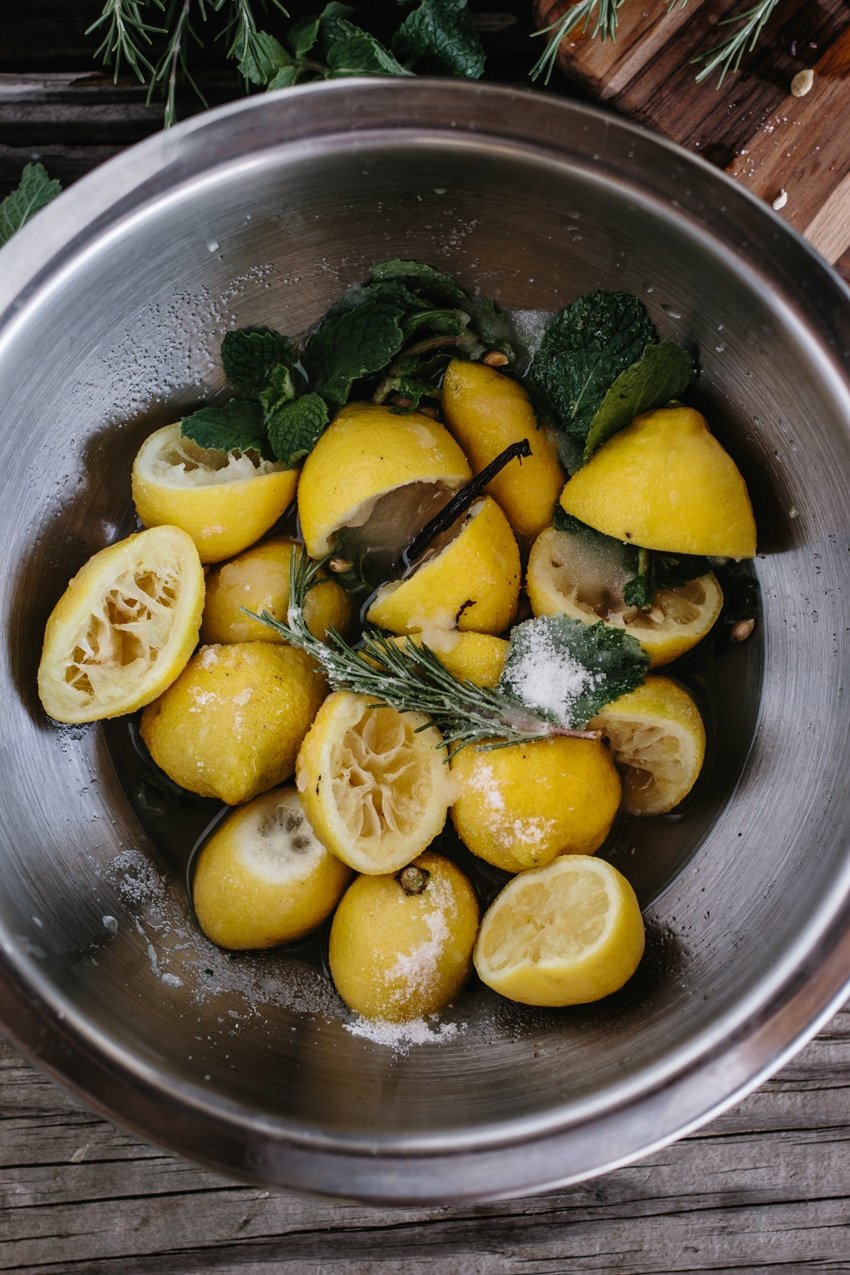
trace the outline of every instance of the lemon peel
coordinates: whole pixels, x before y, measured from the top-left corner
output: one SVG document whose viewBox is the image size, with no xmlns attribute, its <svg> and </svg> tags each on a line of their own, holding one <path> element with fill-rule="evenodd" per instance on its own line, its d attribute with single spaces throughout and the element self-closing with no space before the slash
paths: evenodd
<svg viewBox="0 0 850 1275">
<path fill-rule="evenodd" d="M 451 860 L 428 851 L 397 875 L 361 876 L 353 882 L 339 904 L 332 923 L 329 946 L 329 966 L 336 988 L 350 1009 L 368 1019 L 396 1023 L 421 1018 L 439 1011 L 460 991 L 471 971 L 471 956 L 478 928 L 479 913 L 475 892 L 466 877 Z"/>
</svg>

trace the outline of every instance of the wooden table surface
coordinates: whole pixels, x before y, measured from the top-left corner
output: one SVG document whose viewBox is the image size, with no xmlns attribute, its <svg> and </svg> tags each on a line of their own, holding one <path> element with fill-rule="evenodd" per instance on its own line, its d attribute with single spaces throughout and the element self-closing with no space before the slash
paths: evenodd
<svg viewBox="0 0 850 1275">
<path fill-rule="evenodd" d="M 224 1275 L 398 1271 L 408 1275 L 439 1269 L 458 1275 L 485 1273 L 661 1272 L 850 1272 L 850 1011 L 844 1010 L 774 1079 L 701 1131 L 635 1165 L 567 1190 L 500 1204 L 432 1209 L 386 1209 L 300 1198 L 291 1193 L 237 1184 L 152 1148 L 94 1116 L 0 1041 L 0 1272 L 155 1275 L 211 1271 Z M 158 107 L 145 105 L 144 92 L 134 82 L 97 76 L 85 27 L 100 10 L 98 0 L 34 0 L 0 6 L 0 196 L 13 186 L 27 160 L 41 157 L 53 175 L 67 183 L 158 127 Z M 485 23 L 491 78 L 520 82 L 529 60 L 527 5 L 517 0 L 473 9 L 490 11 Z M 238 84 L 213 57 L 203 67 L 202 82 L 212 104 L 236 95 Z"/>
</svg>

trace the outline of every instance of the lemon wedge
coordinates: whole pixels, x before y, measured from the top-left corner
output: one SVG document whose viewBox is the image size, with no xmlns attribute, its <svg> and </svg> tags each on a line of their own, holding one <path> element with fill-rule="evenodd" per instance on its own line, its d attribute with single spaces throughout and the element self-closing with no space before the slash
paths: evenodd
<svg viewBox="0 0 850 1275">
<path fill-rule="evenodd" d="M 529 556 L 526 581 L 528 597 L 535 616 L 565 615 L 592 625 L 600 620 L 635 637 L 650 657 L 651 667 L 660 666 L 679 658 L 705 637 L 719 617 L 723 603 L 722 589 L 712 571 L 680 585 L 656 590 L 649 610 L 627 606 L 622 591 L 630 576 L 628 569 L 577 535 L 549 527 L 536 540 Z"/>
<path fill-rule="evenodd" d="M 278 788 L 260 795 L 224 818 L 204 845 L 196 862 L 192 888 L 194 909 L 202 930 L 215 944 L 233 950 L 265 948 L 298 939 L 320 925 L 333 910 L 351 878 L 351 870 L 322 846 L 308 824 L 298 793 L 292 788 Z"/>
<path fill-rule="evenodd" d="M 57 721 L 80 724 L 131 712 L 153 701 L 180 675 L 196 645 L 204 598 L 203 570 L 194 544 L 187 534 L 175 527 L 163 526 L 136 534 L 96 553 L 73 578 L 48 619 L 38 674 L 38 691 L 45 710 Z"/>
<path fill-rule="evenodd" d="M 641 686 L 606 705 L 588 726 L 602 731 L 624 773 L 624 785 L 627 809 L 633 814 L 646 815 L 666 813 L 680 803 L 690 791 L 699 776 L 705 756 L 706 734 L 700 713 L 690 694 L 668 677 L 650 675 Z"/>
<path fill-rule="evenodd" d="M 552 510 L 563 487 L 564 476 L 555 445 L 538 424 L 527 393 L 520 383 L 481 362 L 453 360 L 446 370 L 442 388 L 442 413 L 451 432 L 463 448 L 476 474 L 511 444 L 526 439 L 531 446 L 531 455 L 519 463 L 508 466 L 485 488 L 499 503 L 517 534 L 526 540 L 533 539 L 551 520 Z"/>
<path fill-rule="evenodd" d="M 398 1023 L 432 1014 L 443 1008 L 462 988 L 472 970 L 472 952 L 478 928 L 479 913 L 475 892 L 458 866 L 439 854 L 426 852 L 398 874 L 358 877 L 346 892 L 333 918 L 329 944 L 329 966 L 336 988 L 349 1008 L 368 1019 Z"/>
<path fill-rule="evenodd" d="M 474 952 L 474 965 L 483 982 L 506 998 L 532 1005 L 555 1007 L 594 1002 L 620 989 L 635 972 L 645 948 L 644 924 L 634 891 L 624 876 L 604 860 L 583 856 L 565 856 L 542 868 L 522 874 L 504 888 L 484 916 Z"/>
<path fill-rule="evenodd" d="M 181 527 L 193 538 L 203 563 L 217 562 L 231 557 L 260 539 L 276 522 L 295 496 L 297 471 L 249 454 L 230 453 L 202 448 L 182 435 L 179 422 L 156 430 L 143 444 L 132 467 L 132 493 L 138 516 L 146 527 L 169 524 Z"/>
<path fill-rule="evenodd" d="M 592 527 L 620 541 L 666 552 L 740 559 L 755 556 L 756 528 L 746 484 L 733 460 L 708 430 L 704 417 L 693 409 L 675 406 L 644 413 L 602 445 L 565 485 L 560 502 L 565 511 Z"/>
<path fill-rule="evenodd" d="M 475 502 L 468 511 L 432 548 L 409 577 L 380 586 L 367 612 L 366 619 L 370 623 L 399 634 L 427 629 L 476 631 L 480 633 L 499 634 L 511 624 L 516 615 L 521 577 L 519 549 L 510 524 L 498 504 L 490 496 Z"/>
<path fill-rule="evenodd" d="M 328 695 L 302 745 L 297 759 L 296 780 L 308 818 L 317 836 L 334 854 L 361 873 L 376 874 L 396 871 L 408 864 L 424 850 L 444 826 L 450 797 L 450 785 L 439 733 L 426 716 L 375 704 L 370 696 L 342 691 Z"/>
<path fill-rule="evenodd" d="M 344 532 L 366 552 L 403 548 L 414 535 L 472 475 L 467 459 L 445 427 L 417 411 L 399 415 L 384 405 L 352 403 L 340 411 L 318 441 L 305 462 L 298 485 L 298 509 L 306 547 L 310 556 L 317 559 L 332 551 L 347 551 L 337 538 Z"/>
</svg>

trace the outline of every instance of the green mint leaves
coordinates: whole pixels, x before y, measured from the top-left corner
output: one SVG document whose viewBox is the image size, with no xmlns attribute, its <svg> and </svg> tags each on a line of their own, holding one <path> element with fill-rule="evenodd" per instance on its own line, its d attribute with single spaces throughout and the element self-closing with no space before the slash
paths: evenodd
<svg viewBox="0 0 850 1275">
<path fill-rule="evenodd" d="M 229 332 L 224 337 L 221 349 L 222 366 L 229 381 L 238 392 L 247 396 L 259 396 L 269 383 L 275 368 L 279 365 L 292 365 L 297 358 L 294 346 L 286 337 L 267 327 L 252 327 Z"/>
<path fill-rule="evenodd" d="M 393 49 L 406 63 L 419 65 L 426 72 L 478 79 L 483 75 L 485 68 L 485 53 L 474 28 L 466 0 L 422 0 L 418 7 L 409 14 L 402 23 L 393 41 Z"/>
<path fill-rule="evenodd" d="M 466 0 L 424 0 L 403 19 L 389 47 L 352 19 L 356 8 L 342 3 L 328 3 L 321 12 L 304 18 L 292 27 L 285 43 L 264 32 L 254 31 L 238 50 L 238 69 L 249 83 L 270 90 L 319 79 L 339 78 L 352 75 L 405 77 L 414 74 L 414 68 L 445 75 L 480 78 L 484 70 L 484 52 L 473 25 Z"/>
<path fill-rule="evenodd" d="M 568 729 L 581 729 L 608 703 L 642 684 L 649 666 L 649 658 L 634 637 L 600 622 L 590 625 L 566 616 L 538 617 L 521 623 L 511 631 L 509 650 L 498 689 L 516 701 Z"/>
<path fill-rule="evenodd" d="M 279 407 L 269 416 L 267 423 L 268 436 L 274 456 L 291 468 L 305 459 L 312 449 L 329 421 L 329 412 L 325 402 L 317 393 L 308 393 Z"/>
<path fill-rule="evenodd" d="M 656 345 L 647 345 L 640 358 L 616 377 L 592 417 L 584 445 L 584 461 L 588 459 L 598 447 L 619 430 L 629 424 L 638 414 L 663 406 L 683 393 L 695 375 L 694 364 L 688 352 L 670 340 Z"/>
<path fill-rule="evenodd" d="M 45 168 L 39 163 L 31 163 L 25 166 L 18 187 L 0 202 L 0 247 L 4 244 L 36 213 L 60 193 L 61 187 L 58 181 L 50 178 Z"/>
<path fill-rule="evenodd" d="M 222 367 L 238 398 L 222 406 L 207 406 L 183 420 L 183 433 L 203 447 L 254 452 L 292 467 L 310 452 L 333 414 L 352 398 L 383 403 L 402 413 L 416 408 L 424 398 L 439 399 L 441 377 L 451 357 L 480 358 L 492 345 L 485 335 L 500 337 L 500 348 L 512 359 L 516 336 L 510 319 L 492 302 L 475 298 L 450 276 L 424 263 L 396 260 L 378 264 L 367 281 L 349 290 L 324 316 L 300 351 L 291 339 L 268 327 L 253 326 L 226 333 L 221 348 Z"/>
<path fill-rule="evenodd" d="M 404 312 L 398 307 L 371 296 L 358 305 L 326 317 L 307 342 L 302 360 L 311 380 L 332 406 L 341 407 L 347 400 L 355 381 L 386 366 L 403 345 L 404 337 L 400 322 Z"/>
<path fill-rule="evenodd" d="M 182 433 L 203 448 L 225 451 L 255 451 L 265 458 L 271 458 L 264 426 L 264 418 L 259 404 L 250 400 L 237 399 L 225 405 L 204 407 L 184 419 L 181 424 Z"/>
<path fill-rule="evenodd" d="M 655 332 L 646 310 L 637 298 L 629 294 L 597 291 L 577 298 L 550 322 L 529 370 L 528 379 L 532 392 L 545 410 L 566 432 L 586 438 L 593 416 L 616 377 L 640 357 L 646 345 L 654 340 Z"/>
<path fill-rule="evenodd" d="M 558 429 L 563 458 L 572 471 L 588 460 L 596 449 L 641 412 L 662 406 L 685 391 L 696 373 L 689 353 L 669 340 L 658 344 L 656 331 L 642 303 L 631 294 L 597 291 L 577 298 L 550 322 L 528 372 L 528 385 L 541 411 Z"/>
</svg>

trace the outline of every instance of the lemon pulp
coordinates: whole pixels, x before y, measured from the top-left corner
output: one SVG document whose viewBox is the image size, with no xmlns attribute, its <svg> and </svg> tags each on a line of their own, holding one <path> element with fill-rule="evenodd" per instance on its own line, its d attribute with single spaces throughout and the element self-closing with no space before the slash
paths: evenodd
<svg viewBox="0 0 850 1275">
<path fill-rule="evenodd" d="M 401 869 L 419 855 L 442 829 L 448 808 L 450 787 L 439 733 L 425 715 L 374 704 L 369 696 L 348 692 L 333 692 L 323 704 L 299 752 L 296 773 L 297 783 L 310 823 L 320 839 L 333 853 L 361 873 L 382 873 Z"/>
<path fill-rule="evenodd" d="M 185 666 L 196 643 L 204 599 L 203 570 L 191 537 L 177 528 L 165 526 L 135 534 L 95 554 L 73 578 L 48 619 L 38 674 L 39 695 L 48 714 L 65 723 L 83 723 L 131 712 L 153 700 L 171 684 Z"/>
<path fill-rule="evenodd" d="M 644 927 L 637 898 L 627 879 L 604 860 L 583 856 L 567 856 L 515 878 L 499 894 L 482 921 L 474 953 L 475 966 L 483 982 L 507 998 L 529 1004 L 555 1007 L 593 1002 L 618 990 L 634 974 L 644 950 Z"/>
</svg>

